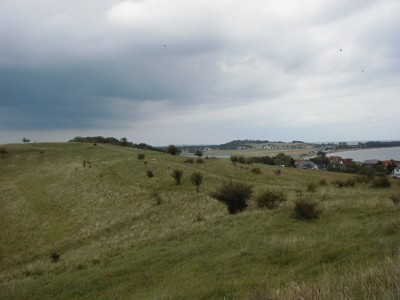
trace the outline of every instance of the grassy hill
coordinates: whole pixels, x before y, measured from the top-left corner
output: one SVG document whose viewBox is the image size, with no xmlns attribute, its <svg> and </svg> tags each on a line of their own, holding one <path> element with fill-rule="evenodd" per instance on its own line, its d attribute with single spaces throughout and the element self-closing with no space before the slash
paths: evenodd
<svg viewBox="0 0 400 300">
<path fill-rule="evenodd" d="M 276 174 L 277 167 L 260 165 L 234 165 L 229 160 L 204 159 L 202 163 L 185 163 L 187 158 L 130 148 L 79 143 L 4 145 L 5 153 L 0 154 L 0 299 L 276 299 L 399 299 L 399 207 L 393 204 L 390 196 L 398 192 L 398 182 L 393 180 L 391 187 L 386 189 L 372 188 L 366 183 L 358 183 L 353 187 L 338 187 L 333 181 L 351 179 L 352 175 L 306 170 L 282 168 L 280 176 Z M 284 192 L 288 200 L 275 210 L 259 210 L 251 198 L 247 211 L 234 215 L 229 215 L 225 206 L 208 195 L 229 180 L 244 182 L 253 185 L 254 196 L 268 189 Z M 300 194 L 316 201 L 323 211 L 319 219 L 308 221 L 292 218 L 294 202 Z M 195 170 L 203 175 L 203 181 L 198 194 L 188 178 Z M 181 185 L 176 185 L 170 174 L 175 167 L 184 171 Z M 316 186 L 315 191 L 308 191 L 311 182 Z M 150 178 L 145 174 L 150 170 L 155 176 Z M 144 154 L 146 159 L 138 159 L 138 154 Z M 262 173 L 253 172 L 252 168 L 259 168 Z M 324 178 L 326 185 L 319 184 Z"/>
</svg>

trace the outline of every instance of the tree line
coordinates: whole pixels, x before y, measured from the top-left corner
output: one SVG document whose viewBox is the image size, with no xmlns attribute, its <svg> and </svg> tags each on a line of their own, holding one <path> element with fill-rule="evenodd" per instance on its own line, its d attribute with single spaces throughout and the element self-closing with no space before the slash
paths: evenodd
<svg viewBox="0 0 400 300">
<path fill-rule="evenodd" d="M 152 146 L 145 143 L 141 143 L 137 144 L 129 141 L 126 137 L 119 139 L 113 137 L 94 136 L 90 137 L 76 137 L 68 141 L 71 142 L 89 143 L 98 144 L 109 144 L 117 146 L 128 147 L 139 148 L 139 149 L 156 151 L 163 152 L 163 150 L 159 148 L 155 147 Z"/>
</svg>

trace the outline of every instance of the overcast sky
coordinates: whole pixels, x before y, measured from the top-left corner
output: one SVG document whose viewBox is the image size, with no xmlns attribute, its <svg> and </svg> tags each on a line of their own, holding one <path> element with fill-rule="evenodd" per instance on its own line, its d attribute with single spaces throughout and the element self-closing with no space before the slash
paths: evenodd
<svg viewBox="0 0 400 300">
<path fill-rule="evenodd" d="M 97 0 L 0 0 L 0 143 L 19 142 L 25 137 L 38 141 L 66 141 L 76 136 L 111 136 L 154 145 L 183 144 L 220 144 L 236 139 L 296 140 L 313 141 L 400 140 L 400 0 L 251 0 L 247 1 L 209 0 L 156 0 L 129 1 Z"/>
</svg>

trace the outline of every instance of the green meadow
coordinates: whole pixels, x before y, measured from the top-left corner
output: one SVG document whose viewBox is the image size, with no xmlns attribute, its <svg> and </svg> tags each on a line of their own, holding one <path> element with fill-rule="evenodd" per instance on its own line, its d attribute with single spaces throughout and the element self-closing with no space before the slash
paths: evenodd
<svg viewBox="0 0 400 300">
<path fill-rule="evenodd" d="M 0 299 L 400 299 L 399 261 L 400 231 L 400 208 L 391 198 L 399 192 L 399 181 L 392 179 L 390 188 L 372 188 L 369 183 L 356 181 L 355 186 L 339 187 L 334 181 L 353 179 L 355 175 L 322 171 L 304 170 L 254 164 L 248 165 L 234 164 L 228 159 L 204 159 L 200 162 L 187 163 L 187 157 L 174 156 L 164 153 L 121 147 L 80 143 L 2 145 L 3 150 L 0 154 Z M 210 196 L 222 183 L 231 182 L 243 182 L 252 186 L 253 194 L 245 211 L 230 215 L 225 205 Z M 302 220 L 293 217 L 294 203 L 300 197 L 315 201 L 322 211 L 318 219 Z M 279 207 L 271 210 L 258 208 L 255 202 L 256 196 L 267 190 L 283 192 L 287 199 Z M 198 194 L 189 177 L 195 171 L 204 176 Z M 170 175 L 175 168 L 183 171 L 182 182 L 178 186 Z"/>
</svg>

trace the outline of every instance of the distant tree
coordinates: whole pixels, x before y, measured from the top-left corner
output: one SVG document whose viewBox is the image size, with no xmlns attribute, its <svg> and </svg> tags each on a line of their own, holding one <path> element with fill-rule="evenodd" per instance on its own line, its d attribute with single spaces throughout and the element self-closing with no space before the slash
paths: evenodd
<svg viewBox="0 0 400 300">
<path fill-rule="evenodd" d="M 191 174 L 190 179 L 191 183 L 196 186 L 196 190 L 197 194 L 199 192 L 199 188 L 202 182 L 203 178 L 201 174 L 202 173 L 196 172 L 195 172 Z"/>
<path fill-rule="evenodd" d="M 172 155 L 177 155 L 181 153 L 181 151 L 177 146 L 173 145 L 169 145 L 167 149 L 167 153 L 171 154 Z"/>
<path fill-rule="evenodd" d="M 203 151 L 201 149 L 197 149 L 194 154 L 199 157 L 202 157 L 203 155 Z"/>
<path fill-rule="evenodd" d="M 124 138 L 121 138 L 120 142 L 121 146 L 127 146 L 128 145 L 128 141 L 126 137 L 122 137 Z"/>
<path fill-rule="evenodd" d="M 25 137 L 22 139 L 23 144 L 24 143 L 28 143 L 31 141 Z"/>
</svg>

